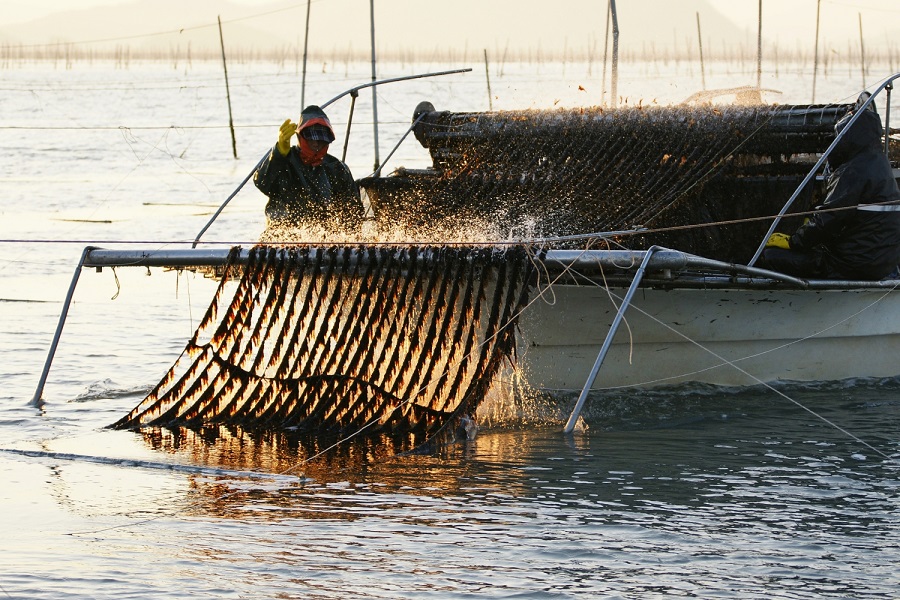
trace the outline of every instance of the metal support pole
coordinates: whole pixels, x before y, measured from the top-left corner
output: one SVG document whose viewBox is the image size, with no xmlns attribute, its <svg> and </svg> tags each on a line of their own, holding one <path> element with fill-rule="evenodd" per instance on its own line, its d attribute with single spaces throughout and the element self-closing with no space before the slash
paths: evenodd
<svg viewBox="0 0 900 600">
<path fill-rule="evenodd" d="M 245 177 L 239 185 L 226 199 L 219 207 L 203 228 L 198 233 L 193 242 L 192 247 L 196 247 L 201 237 L 218 217 L 224 209 L 262 165 L 264 161 L 268 158 L 268 153 L 265 153 L 260 159 L 256 165 Z"/>
<path fill-rule="evenodd" d="M 570 434 L 574 429 L 584 403 L 610 347 L 619 325 L 630 302 L 639 285 L 648 264 L 653 254 L 662 248 L 652 245 L 647 251 L 623 300 L 618 309 L 609 331 L 573 410 L 565 426 L 563 433 Z"/>
<path fill-rule="evenodd" d="M 419 123 L 426 115 L 427 113 L 423 112 L 416 118 L 407 130 L 389 153 L 383 164 L 378 167 L 369 177 L 380 177 L 383 167 L 390 159 L 409 134 Z"/>
<path fill-rule="evenodd" d="M 31 404 L 38 407 L 43 406 L 42 394 L 62 331 L 77 283 L 86 258 L 93 247 L 88 246 L 84 250 L 73 275 L 58 321 L 58 324 L 35 392 Z"/>
<path fill-rule="evenodd" d="M 350 135 L 355 109 L 355 105 L 358 95 L 358 91 L 354 90 L 351 94 L 351 103 L 348 116 L 347 129 L 346 127 L 345 138 L 342 153 L 342 162 L 346 162 L 346 158 L 348 149 Z"/>
<path fill-rule="evenodd" d="M 886 102 L 885 115 L 884 130 L 885 134 L 884 145 L 884 151 L 886 156 L 890 158 L 889 148 L 890 130 L 890 119 L 891 99 L 893 84 L 890 83 L 885 87 L 886 91 Z"/>
</svg>

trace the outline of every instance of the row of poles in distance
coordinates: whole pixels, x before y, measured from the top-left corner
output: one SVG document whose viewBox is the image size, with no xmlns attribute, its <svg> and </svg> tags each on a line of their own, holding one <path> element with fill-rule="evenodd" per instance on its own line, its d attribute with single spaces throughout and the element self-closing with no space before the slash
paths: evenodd
<svg viewBox="0 0 900 600">
<path fill-rule="evenodd" d="M 617 104 L 617 82 L 619 30 L 615 0 L 608 0 L 604 47 L 601 104 L 605 102 L 606 86 L 606 67 L 608 55 L 610 28 L 612 28 L 612 52 L 610 101 L 613 108 Z M 220 17 L 218 22 L 229 115 L 229 126 L 231 134 L 234 158 L 237 158 L 236 143 L 233 121 L 225 51 Z M 307 8 L 304 41 L 301 89 L 301 108 L 305 106 L 305 90 L 307 66 L 309 28 L 311 12 L 311 0 L 307 0 Z M 811 102 L 815 102 L 818 62 L 818 53 L 821 7 L 821 0 L 817 0 L 814 52 L 814 64 Z M 374 146 L 374 170 L 378 171 L 380 164 L 376 88 L 372 85 L 372 99 Z M 758 0 L 757 73 L 756 87 L 761 90 L 762 60 L 762 0 Z M 374 0 L 370 0 L 371 81 L 376 82 L 376 62 Z M 700 16 L 698 11 L 696 17 L 702 87 L 706 89 L 705 73 Z M 862 78 L 863 88 L 865 88 L 865 56 L 861 13 L 859 14 L 859 24 Z M 489 106 L 489 110 L 493 110 L 488 64 L 487 50 L 484 54 Z"/>
<path fill-rule="evenodd" d="M 226 55 L 220 15 L 218 23 L 221 51 L 225 80 L 229 117 L 229 126 L 232 140 L 233 156 L 237 159 L 236 143 L 228 79 Z M 311 6 L 311 0 L 307 0 L 307 8 L 304 39 L 301 88 L 301 109 L 305 107 L 305 90 L 307 69 L 308 43 Z M 376 87 L 372 85 L 372 96 L 374 136 L 374 168 L 377 172 L 380 165 Z M 376 61 L 375 38 L 374 5 L 374 0 L 370 0 L 370 27 L 371 49 L 371 81 L 376 82 Z"/>
</svg>

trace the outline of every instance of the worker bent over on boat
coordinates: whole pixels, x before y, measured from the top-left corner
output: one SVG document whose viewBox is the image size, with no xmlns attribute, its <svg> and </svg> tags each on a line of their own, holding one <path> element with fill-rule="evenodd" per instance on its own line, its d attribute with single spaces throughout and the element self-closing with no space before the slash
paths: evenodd
<svg viewBox="0 0 900 600">
<path fill-rule="evenodd" d="M 282 124 L 276 144 L 254 174 L 254 183 L 268 198 L 265 210 L 269 227 L 312 227 L 334 232 L 356 232 L 360 228 L 363 212 L 359 188 L 348 167 L 339 159 L 327 153 L 329 145 L 336 137 L 326 113 L 317 106 L 311 105 L 302 110 L 299 124 L 295 124 L 289 119 Z M 290 144 L 295 133 L 299 142 L 295 145 Z"/>
<path fill-rule="evenodd" d="M 761 266 L 797 277 L 856 280 L 880 280 L 894 273 L 900 261 L 900 192 L 889 161 L 881 147 L 883 129 L 880 118 L 871 104 L 844 134 L 827 159 L 832 170 L 827 179 L 825 200 L 811 217 L 793 234 L 775 233 L 770 236 L 762 255 Z M 839 135 L 853 114 L 852 110 L 836 124 L 835 130 Z"/>
</svg>

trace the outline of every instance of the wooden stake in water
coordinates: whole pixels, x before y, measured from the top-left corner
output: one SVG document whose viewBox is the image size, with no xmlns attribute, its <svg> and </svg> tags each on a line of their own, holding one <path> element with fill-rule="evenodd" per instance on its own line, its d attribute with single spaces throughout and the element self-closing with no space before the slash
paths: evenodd
<svg viewBox="0 0 900 600">
<path fill-rule="evenodd" d="M 696 12 L 696 17 L 698 37 L 698 41 L 701 73 L 702 89 L 706 91 L 705 76 L 704 58 L 703 53 L 702 38 L 700 21 L 699 12 Z"/>
<path fill-rule="evenodd" d="M 758 27 L 757 60 L 757 89 L 761 91 L 761 78 L 762 46 L 762 0 L 758 0 Z"/>
<path fill-rule="evenodd" d="M 234 130 L 230 97 L 230 92 L 228 80 L 227 68 L 221 22 L 220 16 L 217 15 L 219 33 L 220 35 L 220 42 L 225 80 L 229 117 L 229 126 L 232 140 L 233 156 L 237 160 L 236 143 L 235 134 Z"/>
<path fill-rule="evenodd" d="M 860 42 L 861 64 L 862 86 L 864 90 L 866 86 L 865 60 L 865 56 L 862 21 L 861 14 L 862 13 L 858 13 L 859 26 Z"/>
<path fill-rule="evenodd" d="M 603 105 L 605 101 L 606 81 L 606 71 L 609 42 L 609 36 L 611 12 L 611 4 L 612 0 L 608 0 L 608 8 L 606 17 L 606 29 L 604 43 L 603 66 L 601 96 L 601 105 Z"/>
<path fill-rule="evenodd" d="M 814 67 L 812 87 L 812 96 L 811 103 L 815 103 L 817 70 L 818 64 L 818 46 L 820 22 L 820 12 L 821 0 L 817 0 L 816 23 L 814 53 Z"/>
<path fill-rule="evenodd" d="M 490 82 L 488 61 L 487 52 L 484 48 L 484 58 L 486 78 L 487 85 L 487 89 L 489 104 L 489 110 L 491 111 L 493 110 L 492 103 L 492 95 Z"/>
</svg>

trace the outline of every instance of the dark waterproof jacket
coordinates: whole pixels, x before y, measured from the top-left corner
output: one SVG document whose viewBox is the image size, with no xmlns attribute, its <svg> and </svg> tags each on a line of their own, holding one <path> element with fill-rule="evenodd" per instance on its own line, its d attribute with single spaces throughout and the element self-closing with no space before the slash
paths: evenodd
<svg viewBox="0 0 900 600">
<path fill-rule="evenodd" d="M 270 225 L 283 226 L 314 225 L 328 229 L 349 231 L 359 227 L 363 214 L 359 188 L 347 166 L 337 158 L 326 154 L 321 165 L 314 167 L 301 162 L 299 147 L 293 145 L 287 156 L 282 156 L 275 146 L 254 175 L 254 184 L 269 198 L 265 210 Z"/>
<path fill-rule="evenodd" d="M 885 278 L 900 262 L 900 197 L 900 193 L 889 162 L 880 147 L 882 130 L 881 120 L 875 111 L 865 110 L 841 139 L 829 157 L 829 163 L 833 170 L 827 180 L 827 197 L 817 210 L 851 207 L 845 210 L 816 212 L 790 239 L 791 250 L 803 252 L 821 251 L 823 264 L 829 277 L 836 278 L 875 280 Z M 851 115 L 847 115 L 835 128 L 839 132 Z"/>
</svg>

